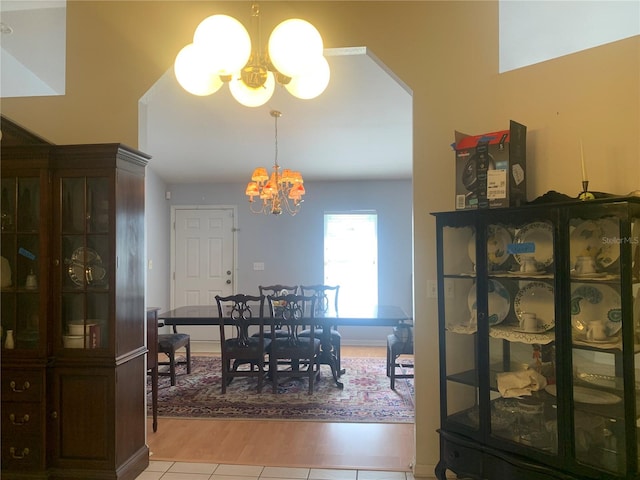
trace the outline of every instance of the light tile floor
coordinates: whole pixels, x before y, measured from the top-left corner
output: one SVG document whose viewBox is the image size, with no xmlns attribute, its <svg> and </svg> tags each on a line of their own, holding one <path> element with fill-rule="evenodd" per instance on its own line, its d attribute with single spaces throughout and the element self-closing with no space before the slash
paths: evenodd
<svg viewBox="0 0 640 480">
<path fill-rule="evenodd" d="M 149 467 L 138 476 L 136 480 L 415 480 L 412 473 L 399 471 L 378 471 L 339 469 L 297 468 L 252 466 L 244 465 L 232 465 L 209 463 L 197 463 L 162 461 L 150 461 Z"/>
</svg>

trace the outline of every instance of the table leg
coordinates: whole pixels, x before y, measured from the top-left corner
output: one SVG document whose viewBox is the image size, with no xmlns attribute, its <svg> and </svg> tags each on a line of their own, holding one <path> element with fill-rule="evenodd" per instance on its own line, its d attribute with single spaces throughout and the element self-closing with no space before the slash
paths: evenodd
<svg viewBox="0 0 640 480">
<path fill-rule="evenodd" d="M 331 369 L 332 375 L 335 383 L 338 388 L 343 389 L 344 385 L 338 378 L 345 370 L 338 372 L 337 362 L 337 358 L 331 342 L 331 326 L 324 326 L 320 337 L 321 343 L 321 350 L 319 358 L 319 363 L 329 365 Z"/>
</svg>

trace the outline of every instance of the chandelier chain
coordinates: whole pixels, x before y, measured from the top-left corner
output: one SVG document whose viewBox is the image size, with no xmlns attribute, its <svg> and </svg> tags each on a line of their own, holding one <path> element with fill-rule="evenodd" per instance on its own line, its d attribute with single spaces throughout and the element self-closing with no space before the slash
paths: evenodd
<svg viewBox="0 0 640 480">
<path fill-rule="evenodd" d="M 281 114 L 277 111 L 273 111 L 272 114 L 274 116 L 275 120 L 275 163 L 276 171 L 277 173 L 278 161 L 278 118 Z"/>
</svg>

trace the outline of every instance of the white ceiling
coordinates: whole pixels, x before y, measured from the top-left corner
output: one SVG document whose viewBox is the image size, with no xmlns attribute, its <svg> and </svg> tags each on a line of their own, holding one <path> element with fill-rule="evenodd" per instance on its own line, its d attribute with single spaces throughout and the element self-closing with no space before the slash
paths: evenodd
<svg viewBox="0 0 640 480">
<path fill-rule="evenodd" d="M 315 100 L 298 100 L 281 87 L 277 87 L 272 99 L 263 107 L 251 108 L 242 106 L 233 99 L 226 86 L 209 97 L 197 97 L 185 92 L 177 83 L 171 66 L 139 100 L 139 149 L 151 155 L 150 168 L 168 183 L 245 182 L 257 166 L 272 167 L 275 155 L 274 120 L 269 113 L 273 109 L 283 112 L 278 122 L 278 161 L 282 167 L 301 171 L 305 180 L 338 180 L 409 179 L 412 175 L 412 92 L 366 46 L 324 50 L 331 69 L 331 80 L 325 92 Z M 64 50 L 66 25 L 66 2 L 61 0 L 21 1 L 2 0 L 0 4 L 1 21 L 13 29 L 12 34 L 2 34 L 2 72 L 0 93 L 3 97 L 64 94 L 65 51 Z"/>
<path fill-rule="evenodd" d="M 331 81 L 324 93 L 316 99 L 302 100 L 293 97 L 283 87 L 277 87 L 272 99 L 263 107 L 249 108 L 238 104 L 225 86 L 210 97 L 196 97 L 184 91 L 177 82 L 171 67 L 140 100 L 140 149 L 152 155 L 151 166 L 166 181 L 181 183 L 246 181 L 256 166 L 272 167 L 275 156 L 275 126 L 270 110 L 283 112 L 278 122 L 278 162 L 284 168 L 300 170 L 306 180 L 383 179 L 411 179 L 412 165 L 412 97 L 406 86 L 400 81 L 366 48 L 328 49 L 326 56 L 331 68 Z"/>
<path fill-rule="evenodd" d="M 0 20 L 2 24 L 0 30 L 0 95 L 5 98 L 12 97 L 58 95 L 65 94 L 66 24 L 66 0 L 0 0 Z"/>
</svg>

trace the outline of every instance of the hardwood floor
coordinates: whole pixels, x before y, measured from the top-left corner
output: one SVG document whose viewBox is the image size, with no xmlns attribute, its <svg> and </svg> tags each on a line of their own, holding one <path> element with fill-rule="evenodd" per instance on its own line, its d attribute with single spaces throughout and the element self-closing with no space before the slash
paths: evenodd
<svg viewBox="0 0 640 480">
<path fill-rule="evenodd" d="M 147 442 L 152 453 L 151 460 L 167 460 L 185 462 L 205 462 L 229 464 L 323 468 L 347 468 L 377 470 L 394 470 L 409 471 L 414 460 L 414 424 L 382 424 L 338 423 L 307 421 L 186 419 L 160 418 L 157 432 L 153 433 L 149 419 L 147 431 Z M 382 347 L 343 347 L 342 356 L 386 356 L 386 349 Z"/>
</svg>

